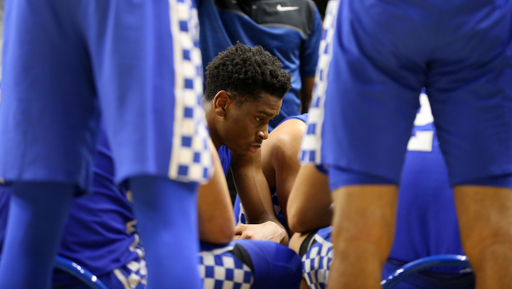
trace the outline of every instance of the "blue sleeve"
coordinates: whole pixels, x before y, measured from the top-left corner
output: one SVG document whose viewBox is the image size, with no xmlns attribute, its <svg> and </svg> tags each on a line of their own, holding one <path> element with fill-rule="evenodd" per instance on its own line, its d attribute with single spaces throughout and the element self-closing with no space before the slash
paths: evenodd
<svg viewBox="0 0 512 289">
<path fill-rule="evenodd" d="M 319 56 L 318 52 L 320 41 L 322 37 L 322 21 L 318 10 L 315 5 L 313 27 L 312 31 L 307 40 L 303 44 L 301 49 L 300 60 L 300 71 L 301 77 L 314 77 Z"/>
</svg>

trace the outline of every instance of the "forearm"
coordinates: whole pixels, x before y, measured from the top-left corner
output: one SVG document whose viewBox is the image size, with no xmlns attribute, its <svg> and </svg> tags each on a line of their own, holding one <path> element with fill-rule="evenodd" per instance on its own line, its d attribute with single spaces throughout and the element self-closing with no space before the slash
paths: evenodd
<svg viewBox="0 0 512 289">
<path fill-rule="evenodd" d="M 314 85 L 314 77 L 302 77 L 301 79 L 302 83 L 302 87 L 300 92 L 301 104 L 301 113 L 307 113 L 309 108 L 312 96 L 312 93 Z"/>
<path fill-rule="evenodd" d="M 275 213 L 268 184 L 261 168 L 261 158 L 260 151 L 254 154 L 250 154 L 241 157 L 232 163 L 232 171 L 239 198 L 243 207 L 246 220 L 249 225 L 245 225 L 252 232 L 260 236 L 265 239 L 269 239 L 282 243 L 287 243 L 288 237 L 283 225 L 279 221 Z M 259 236 L 254 239 L 261 239 Z M 241 234 L 238 230 L 237 234 Z"/>
<path fill-rule="evenodd" d="M 270 191 L 266 180 L 259 165 L 255 166 L 251 164 L 250 166 L 244 166 L 236 164 L 232 166 L 232 170 L 235 184 L 240 200 L 244 209 L 245 216 L 248 223 L 255 224 L 271 221 L 279 223 L 273 207 Z"/>
</svg>

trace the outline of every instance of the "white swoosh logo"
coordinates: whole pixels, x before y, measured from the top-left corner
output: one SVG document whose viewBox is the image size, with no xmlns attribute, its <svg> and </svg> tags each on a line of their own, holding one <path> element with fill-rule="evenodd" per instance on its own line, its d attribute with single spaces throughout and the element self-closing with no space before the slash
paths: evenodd
<svg viewBox="0 0 512 289">
<path fill-rule="evenodd" d="M 299 7 L 297 6 L 290 6 L 282 7 L 279 3 L 277 6 L 277 10 L 280 11 L 290 11 L 299 9 Z"/>
</svg>

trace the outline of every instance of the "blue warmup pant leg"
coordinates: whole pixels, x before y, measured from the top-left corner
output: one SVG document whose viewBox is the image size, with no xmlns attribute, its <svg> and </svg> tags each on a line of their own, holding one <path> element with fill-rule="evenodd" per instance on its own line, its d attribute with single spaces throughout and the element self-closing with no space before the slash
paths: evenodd
<svg viewBox="0 0 512 289">
<path fill-rule="evenodd" d="M 201 284 L 198 269 L 198 260 L 199 242 L 197 224 L 197 183 L 188 183 L 178 182 L 162 177 L 143 176 L 131 178 L 129 181 L 133 196 L 135 213 L 138 221 L 138 229 L 140 233 L 142 243 L 145 249 L 148 272 L 148 288 L 201 288 Z"/>
<path fill-rule="evenodd" d="M 7 223 L 6 236 L 0 264 L 0 288 L 18 289 L 35 288 L 50 288 L 51 282 L 51 273 L 53 269 L 54 260 L 59 248 L 70 205 L 74 197 L 74 184 L 47 182 L 14 182 L 13 191 L 10 202 L 9 214 Z"/>
</svg>

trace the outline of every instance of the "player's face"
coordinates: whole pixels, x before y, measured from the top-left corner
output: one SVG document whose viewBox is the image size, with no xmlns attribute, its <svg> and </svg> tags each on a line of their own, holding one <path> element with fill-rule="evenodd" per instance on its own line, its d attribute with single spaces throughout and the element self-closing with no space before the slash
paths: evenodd
<svg viewBox="0 0 512 289">
<path fill-rule="evenodd" d="M 258 101 L 247 101 L 239 105 L 232 105 L 227 113 L 222 132 L 224 143 L 232 152 L 240 155 L 244 155 L 250 152 L 255 153 L 261 147 L 261 143 L 268 138 L 268 124 L 271 119 L 278 115 L 283 100 L 266 93 L 263 93 Z"/>
</svg>

